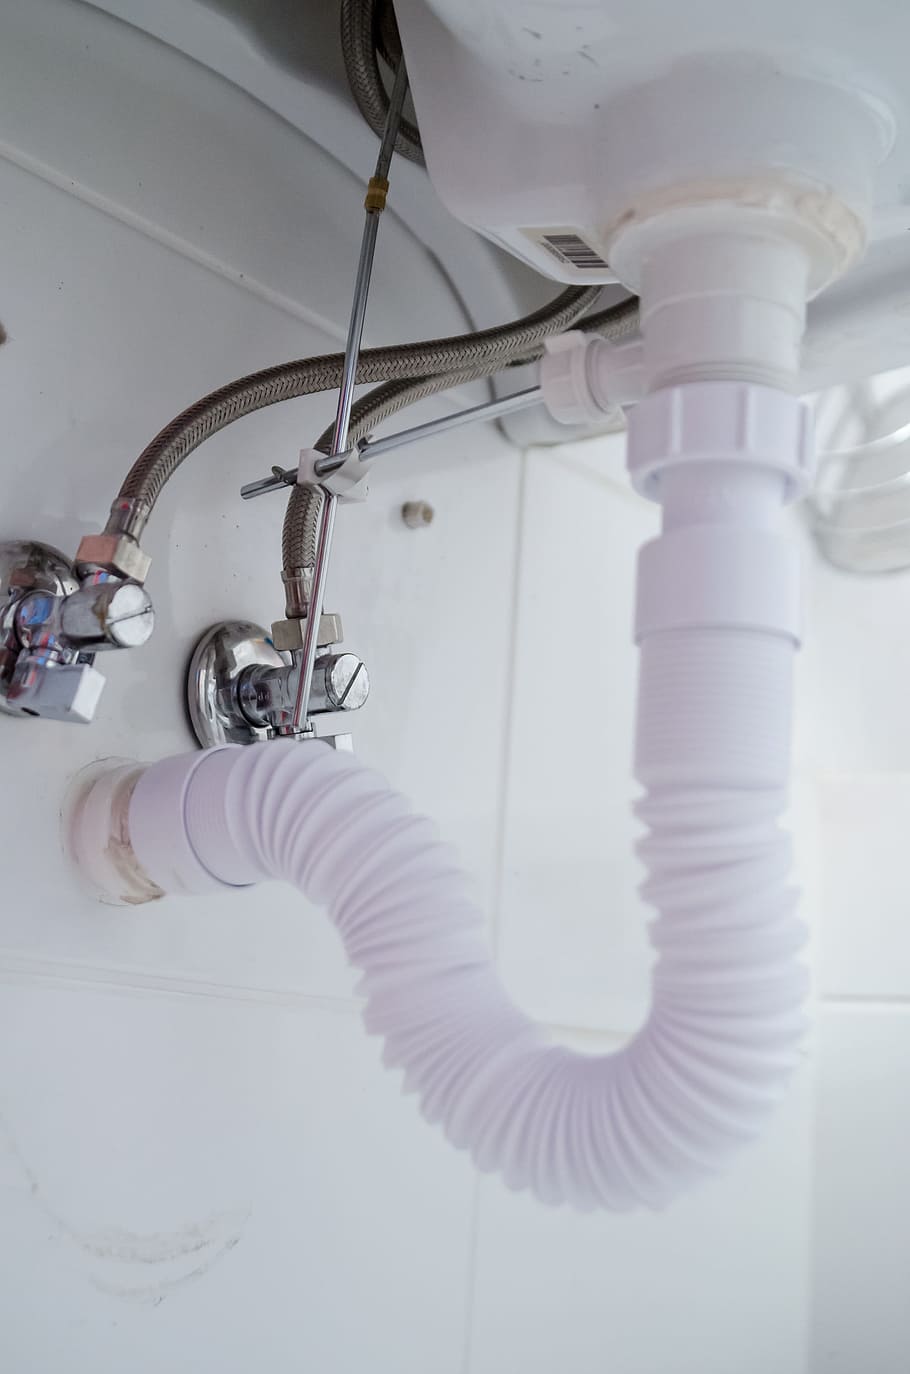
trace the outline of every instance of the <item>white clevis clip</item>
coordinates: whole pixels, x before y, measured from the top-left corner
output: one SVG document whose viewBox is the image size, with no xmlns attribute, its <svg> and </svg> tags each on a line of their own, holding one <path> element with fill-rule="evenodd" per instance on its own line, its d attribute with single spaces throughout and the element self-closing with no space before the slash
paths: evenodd
<svg viewBox="0 0 910 1374">
<path fill-rule="evenodd" d="M 329 471 L 319 470 L 327 461 L 326 454 L 316 449 L 305 448 L 300 451 L 297 478 L 297 485 L 321 485 L 335 495 L 341 503 L 359 503 L 365 501 L 369 494 L 369 481 L 373 460 L 364 454 L 356 444 L 333 458 L 338 464 Z"/>
</svg>

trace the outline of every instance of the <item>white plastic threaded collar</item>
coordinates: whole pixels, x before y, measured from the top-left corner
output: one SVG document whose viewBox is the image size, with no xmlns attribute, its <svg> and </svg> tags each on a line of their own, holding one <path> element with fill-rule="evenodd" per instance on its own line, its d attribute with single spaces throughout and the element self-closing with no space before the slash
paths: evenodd
<svg viewBox="0 0 910 1374">
<path fill-rule="evenodd" d="M 751 383 L 728 381 L 707 381 L 662 388 L 643 398 L 630 417 L 627 464 L 633 486 L 644 496 L 659 501 L 660 476 L 670 465 L 704 463 L 741 464 L 781 473 L 788 482 L 787 500 L 793 500 L 807 493 L 814 475 L 814 437 L 811 411 L 805 402 L 787 392 Z"/>
</svg>

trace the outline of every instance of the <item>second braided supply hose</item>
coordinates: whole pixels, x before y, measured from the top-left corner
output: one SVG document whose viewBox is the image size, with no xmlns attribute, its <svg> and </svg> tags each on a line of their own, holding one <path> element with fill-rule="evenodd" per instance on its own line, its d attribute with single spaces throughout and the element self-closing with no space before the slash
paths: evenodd
<svg viewBox="0 0 910 1374">
<path fill-rule="evenodd" d="M 804 936 L 788 883 L 789 845 L 777 826 L 787 788 L 792 663 L 797 645 L 795 558 L 776 526 L 793 484 L 778 463 L 778 447 L 794 457 L 808 443 L 803 404 L 774 389 L 724 381 L 666 388 L 641 402 L 630 427 L 630 460 L 637 483 L 662 500 L 665 530 L 641 552 L 637 633 L 642 650 L 635 772 L 643 787 L 645 895 L 658 914 L 650 933 L 657 952 L 650 1014 L 642 1030 L 618 1053 L 590 1058 L 560 1046 L 513 1004 L 503 987 L 485 938 L 485 923 L 451 852 L 385 781 L 353 758 L 317 744 L 275 742 L 178 757 L 148 767 L 131 792 L 127 827 L 133 858 L 147 880 L 163 891 L 207 892 L 280 878 L 328 910 L 361 977 L 367 1028 L 385 1039 L 385 1062 L 404 1071 L 406 1088 L 418 1094 L 424 1114 L 484 1170 L 498 1170 L 507 1184 L 580 1209 L 662 1207 L 687 1186 L 718 1168 L 733 1148 L 757 1135 L 798 1061 L 806 977 L 797 955 Z M 679 466 L 680 445 L 691 462 L 687 473 Z"/>
<path fill-rule="evenodd" d="M 337 388 L 341 381 L 345 355 L 337 353 L 288 362 L 239 378 L 196 401 L 162 429 L 137 458 L 119 488 L 107 529 L 139 540 L 163 488 L 187 457 L 207 439 L 246 415 L 284 401 Z M 357 384 L 407 380 L 476 368 L 476 375 L 491 375 L 517 361 L 530 359 L 542 353 L 545 338 L 573 326 L 596 301 L 601 288 L 569 288 L 548 304 L 518 321 L 469 334 L 361 350 L 356 375 Z M 593 315 L 580 327 L 615 335 L 633 331 L 637 325 L 637 302 L 632 300 Z"/>
<path fill-rule="evenodd" d="M 506 372 L 509 367 L 535 360 L 543 351 L 543 342 L 539 338 L 532 346 L 522 345 L 522 351 L 512 353 L 507 360 L 491 365 L 488 359 L 466 363 L 450 371 L 415 377 L 403 377 L 387 381 L 354 402 L 348 431 L 349 442 L 353 443 L 369 433 L 384 420 L 419 401 L 461 385 Z M 284 578 L 291 581 L 314 563 L 319 514 L 325 494 L 316 485 L 295 485 L 290 492 L 282 531 L 282 561 Z M 638 301 L 632 298 L 579 319 L 575 326 L 578 331 L 618 343 L 635 334 L 638 326 Z M 313 446 L 326 453 L 330 453 L 334 432 L 334 422 L 323 433 Z M 287 614 L 295 614 L 289 604 Z"/>
<path fill-rule="evenodd" d="M 341 0 L 340 17 L 340 32 L 341 46 L 348 82 L 360 112 L 377 137 L 382 136 L 389 100 L 380 71 L 379 54 L 392 70 L 401 60 L 401 44 L 391 0 Z M 401 123 L 394 150 L 408 159 L 421 165 L 424 161 L 420 134 L 416 125 L 405 117 Z"/>
</svg>

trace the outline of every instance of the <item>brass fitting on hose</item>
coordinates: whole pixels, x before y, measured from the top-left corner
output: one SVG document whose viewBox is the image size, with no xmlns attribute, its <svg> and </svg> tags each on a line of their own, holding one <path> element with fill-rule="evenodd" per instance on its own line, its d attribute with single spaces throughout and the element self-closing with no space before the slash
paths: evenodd
<svg viewBox="0 0 910 1374">
<path fill-rule="evenodd" d="M 389 181 L 385 178 L 377 176 L 372 176 L 369 181 L 364 203 L 365 208 L 368 212 L 381 213 L 385 210 L 389 186 Z"/>
</svg>

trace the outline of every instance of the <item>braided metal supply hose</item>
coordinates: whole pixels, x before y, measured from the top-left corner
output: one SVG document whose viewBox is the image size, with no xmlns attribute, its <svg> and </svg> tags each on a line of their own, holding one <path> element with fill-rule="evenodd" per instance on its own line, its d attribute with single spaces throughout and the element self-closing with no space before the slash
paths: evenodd
<svg viewBox="0 0 910 1374">
<path fill-rule="evenodd" d="M 134 463 L 115 500 L 107 532 L 139 538 L 163 487 L 187 456 L 207 439 L 237 419 L 278 402 L 339 387 L 342 374 L 344 354 L 336 353 L 280 364 L 228 383 L 187 408 L 157 435 Z M 357 371 L 358 384 L 417 378 L 483 365 L 489 375 L 517 359 L 533 354 L 547 336 L 567 329 L 596 301 L 600 288 L 569 288 L 549 304 L 514 323 L 464 335 L 450 336 L 422 342 L 369 349 L 361 353 Z"/>
<path fill-rule="evenodd" d="M 407 406 L 440 392 L 494 375 L 486 363 L 413 379 L 391 380 L 374 389 L 354 404 L 351 416 L 352 438 L 360 438 L 381 422 Z M 604 310 L 588 315 L 576 322 L 576 327 L 583 333 L 598 333 L 616 343 L 638 332 L 638 298 L 631 298 Z M 496 367 L 495 374 L 534 361 L 543 353 L 545 343 L 542 339 L 528 352 L 510 358 L 508 362 Z M 332 430 L 329 426 L 313 447 L 329 453 L 331 444 Z"/>
<path fill-rule="evenodd" d="M 541 340 L 525 355 L 513 357 L 509 362 L 494 369 L 485 364 L 426 377 L 390 381 L 374 389 L 353 406 L 349 431 L 349 442 L 355 443 L 384 420 L 407 406 L 440 392 L 484 378 L 507 367 L 532 361 L 542 353 L 544 344 Z M 304 485 L 292 488 L 285 517 L 282 538 L 283 569 L 286 576 L 310 567 L 315 559 L 315 533 L 318 529 L 318 512 L 323 501 L 320 488 Z M 598 332 L 615 341 L 635 333 L 638 327 L 638 301 L 633 299 L 588 316 L 577 322 L 577 327 L 585 332 Z M 330 452 L 333 430 L 329 426 L 314 446 L 326 453 Z"/>
<path fill-rule="evenodd" d="M 341 0 L 341 44 L 347 78 L 358 109 L 374 133 L 381 137 L 388 111 L 389 99 L 382 77 L 377 54 L 393 69 L 401 59 L 401 46 L 393 9 L 388 0 Z M 424 160 L 419 131 L 413 122 L 402 118 L 394 150 L 410 161 L 423 165 Z"/>
<path fill-rule="evenodd" d="M 363 350 L 358 359 L 356 383 L 383 383 L 354 407 L 350 438 L 354 442 L 383 419 L 419 399 L 540 357 L 547 336 L 558 334 L 575 325 L 616 339 L 636 331 L 639 322 L 635 298 L 581 320 L 598 298 L 601 287 L 569 287 L 547 305 L 508 325 L 420 342 Z M 237 419 L 284 400 L 336 389 L 342 382 L 345 354 L 335 353 L 280 364 L 232 381 L 191 405 L 161 430 L 135 461 L 113 502 L 105 534 L 138 542 L 164 486 L 186 458 L 207 439 Z M 388 63 L 400 61 L 400 43 L 390 0 L 341 0 L 342 43 L 351 84 L 369 121 L 379 130 L 384 126 L 388 103 L 377 62 L 378 51 Z M 322 498 L 311 489 L 299 486 L 291 495 L 283 531 L 283 563 L 286 579 L 313 562 L 312 542 Z M 405 142 L 420 144 L 417 130 L 403 125 Z M 399 144 L 398 150 L 411 157 L 415 151 Z M 319 443 L 328 448 L 328 432 Z"/>
</svg>

